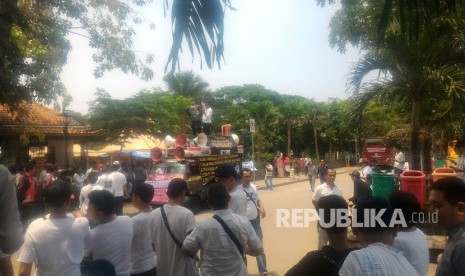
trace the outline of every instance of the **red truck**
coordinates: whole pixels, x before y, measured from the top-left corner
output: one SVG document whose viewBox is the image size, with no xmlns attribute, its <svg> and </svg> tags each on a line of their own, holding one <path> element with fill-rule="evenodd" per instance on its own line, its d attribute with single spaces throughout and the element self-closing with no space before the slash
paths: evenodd
<svg viewBox="0 0 465 276">
<path fill-rule="evenodd" d="M 382 170 L 393 168 L 389 158 L 390 156 L 390 151 L 386 139 L 382 138 L 367 138 L 364 143 L 363 150 L 363 158 L 370 163 L 372 167 L 378 167 Z"/>
</svg>

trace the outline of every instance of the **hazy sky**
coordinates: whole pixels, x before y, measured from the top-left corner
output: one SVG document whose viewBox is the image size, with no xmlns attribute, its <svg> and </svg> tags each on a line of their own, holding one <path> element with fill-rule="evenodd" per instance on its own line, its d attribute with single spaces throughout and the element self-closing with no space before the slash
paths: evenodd
<svg viewBox="0 0 465 276">
<path fill-rule="evenodd" d="M 331 97 L 347 98 L 345 86 L 349 69 L 358 58 L 358 52 L 353 49 L 342 55 L 330 47 L 328 42 L 329 28 L 329 20 L 336 10 L 336 6 L 317 7 L 315 0 L 231 0 L 236 11 L 228 11 L 225 20 L 225 62 L 220 70 L 216 68 L 210 70 L 205 67 L 201 69 L 198 55 L 193 62 L 186 46 L 181 59 L 181 70 L 192 70 L 209 83 L 212 90 L 228 85 L 259 84 L 283 94 L 299 95 L 320 101 L 324 101 Z M 114 71 L 97 80 L 93 76 L 94 65 L 91 59 L 92 51 L 87 45 L 88 41 L 84 38 L 77 36 L 70 36 L 73 48 L 61 78 L 68 91 L 74 97 L 69 109 L 86 113 L 88 108 L 88 102 L 95 99 L 94 94 L 96 88 L 103 88 L 114 98 L 122 99 L 129 97 L 144 88 L 163 87 L 163 72 L 171 44 L 171 22 L 169 17 L 163 18 L 163 0 L 154 0 L 152 5 L 144 7 L 141 11 L 146 18 L 155 24 L 155 30 L 150 30 L 147 24 L 137 27 L 134 48 L 142 53 L 150 52 L 156 55 L 153 67 L 156 76 L 150 81 L 143 81 L 132 75 L 126 75 L 118 71 Z"/>
</svg>

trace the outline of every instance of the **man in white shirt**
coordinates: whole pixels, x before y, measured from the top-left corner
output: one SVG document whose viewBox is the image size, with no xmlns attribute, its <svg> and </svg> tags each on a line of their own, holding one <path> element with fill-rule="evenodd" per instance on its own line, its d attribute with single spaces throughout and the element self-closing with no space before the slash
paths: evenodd
<svg viewBox="0 0 465 276">
<path fill-rule="evenodd" d="M 89 203 L 87 211 L 89 218 L 95 220 L 100 224 L 91 230 L 90 238 L 86 243 L 85 256 L 92 256 L 93 260 L 104 259 L 112 263 L 115 269 L 117 276 L 126 276 L 130 275 L 130 261 L 131 245 L 133 234 L 133 228 L 131 219 L 126 216 L 117 216 L 114 214 L 115 204 L 113 195 L 108 190 L 101 190 L 99 191 L 92 191 L 89 195 Z"/>
<path fill-rule="evenodd" d="M 96 183 L 102 187 L 103 189 L 108 191 L 113 194 L 114 192 L 113 182 L 113 178 L 110 175 L 110 170 L 108 167 L 104 166 L 101 171 L 97 181 Z"/>
<path fill-rule="evenodd" d="M 195 225 L 195 218 L 193 213 L 189 210 L 181 206 L 184 202 L 188 191 L 187 182 L 179 178 L 174 178 L 169 182 L 167 193 L 168 199 L 168 203 L 154 210 L 151 215 L 151 222 L 150 227 L 152 235 L 152 242 L 154 246 L 157 257 L 157 275 L 184 276 L 197 276 L 198 274 L 194 259 L 181 253 L 181 249 L 183 241 L 193 229 Z M 166 220 L 162 217 L 164 212 Z"/>
<path fill-rule="evenodd" d="M 420 276 L 425 276 L 428 274 L 429 258 L 429 250 L 426 235 L 419 229 L 415 225 L 414 220 L 417 220 L 421 212 L 421 207 L 416 197 L 412 193 L 405 191 L 395 191 L 390 194 L 388 199 L 389 203 L 393 209 L 401 210 L 405 219 L 406 224 L 405 227 L 401 225 L 399 226 L 399 230 L 395 239 L 393 247 L 401 251 L 410 263 L 416 270 Z"/>
<path fill-rule="evenodd" d="M 316 187 L 312 197 L 312 202 L 315 208 L 320 198 L 330 195 L 334 194 L 343 197 L 342 191 L 335 185 L 336 171 L 333 169 L 328 169 L 326 173 L 325 179 L 325 183 L 322 184 Z M 318 249 L 320 250 L 322 247 L 327 245 L 328 241 L 327 233 L 323 230 L 317 225 L 318 233 Z"/>
<path fill-rule="evenodd" d="M 395 175 L 399 175 L 403 172 L 404 168 L 405 160 L 406 162 L 404 153 L 400 150 L 400 146 L 395 146 L 394 149 L 396 153 L 395 155 L 394 162 L 394 173 Z"/>
<path fill-rule="evenodd" d="M 208 103 L 203 102 L 202 105 L 203 112 L 202 117 L 202 125 L 203 131 L 206 135 L 210 135 L 211 134 L 212 120 L 212 115 L 213 111 L 211 107 Z"/>
<path fill-rule="evenodd" d="M 370 164 L 367 159 L 363 158 L 361 164 L 362 162 L 362 166 L 363 166 L 360 179 L 364 181 L 364 182 L 368 182 L 371 186 L 371 176 L 373 173 L 372 166 L 371 168 Z"/>
<path fill-rule="evenodd" d="M 133 223 L 133 234 L 131 252 L 131 276 L 151 276 L 156 275 L 156 255 L 151 242 L 151 231 L 150 229 L 152 208 L 150 204 L 154 195 L 154 189 L 151 185 L 143 183 L 134 187 L 132 198 L 132 202 L 135 208 L 139 210 L 138 214 L 131 218 Z"/>
<path fill-rule="evenodd" d="M 111 167 L 111 171 L 112 171 L 109 177 L 111 177 L 113 181 L 113 193 L 115 200 L 115 214 L 119 216 L 123 215 L 123 211 L 124 199 L 128 197 L 126 176 L 120 172 L 119 171 L 121 167 L 119 161 L 114 161 Z"/>
<path fill-rule="evenodd" d="M 87 216 L 87 211 L 89 200 L 88 196 L 92 191 L 97 190 L 101 190 L 104 188 L 96 183 L 98 178 L 98 172 L 92 171 L 87 178 L 89 182 L 87 185 L 82 188 L 79 199 L 80 205 L 80 211 L 83 216 Z"/>
<path fill-rule="evenodd" d="M 89 235 L 89 226 L 86 218 L 76 218 L 68 216 L 66 212 L 70 205 L 71 189 L 67 182 L 60 180 L 56 180 L 44 189 L 44 201 L 50 212 L 48 216 L 37 219 L 30 224 L 25 235 L 25 240 L 18 260 L 20 261 L 19 276 L 27 276 L 31 275 L 32 265 L 35 264 L 36 268 L 36 275 L 46 275 L 81 276 L 80 265 L 83 259 L 85 242 Z"/>
<path fill-rule="evenodd" d="M 246 217 L 235 214 L 228 209 L 228 201 L 230 197 L 225 186 L 219 183 L 212 183 L 208 189 L 208 201 L 211 207 L 215 210 L 214 217 L 197 223 L 192 233 L 185 239 L 182 250 L 186 254 L 193 256 L 200 250 L 200 259 L 199 263 L 200 271 L 202 276 L 244 276 L 248 275 L 244 254 L 255 256 L 263 254 L 263 248 L 259 238 Z"/>
<path fill-rule="evenodd" d="M 255 185 L 251 183 L 252 174 L 251 170 L 247 168 L 242 168 L 242 176 L 241 180 L 244 191 L 247 197 L 247 217 L 249 220 L 257 235 L 262 243 L 263 245 L 263 234 L 262 229 L 260 223 L 260 218 L 265 218 L 266 214 L 265 208 L 259 196 L 257 189 Z M 257 266 L 261 274 L 267 272 L 266 258 L 265 254 L 256 256 L 257 262 Z"/>
<path fill-rule="evenodd" d="M 229 202 L 229 208 L 233 213 L 244 216 L 247 216 L 247 197 L 245 192 L 240 181 L 240 176 L 236 168 L 233 164 L 222 164 L 216 169 L 215 176 L 215 180 L 220 183 L 226 186 L 232 199 Z"/>
<path fill-rule="evenodd" d="M 364 248 L 353 251 L 347 256 L 339 272 L 341 276 L 375 275 L 379 276 L 398 275 L 420 275 L 408 261 L 401 252 L 393 247 L 396 231 L 394 227 L 390 226 L 393 215 L 393 210 L 384 198 L 378 197 L 369 197 L 361 200 L 354 211 L 356 216 L 356 223 L 362 225 L 355 227 L 352 221 L 352 227 L 354 234 L 356 234 Z M 369 225 L 365 224 L 369 221 Z M 364 216 L 369 215 L 369 217 Z"/>
</svg>

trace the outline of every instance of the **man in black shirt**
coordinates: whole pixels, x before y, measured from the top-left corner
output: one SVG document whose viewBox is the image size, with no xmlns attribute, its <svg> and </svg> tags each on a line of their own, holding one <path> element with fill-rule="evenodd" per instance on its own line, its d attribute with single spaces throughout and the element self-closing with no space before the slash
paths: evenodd
<svg viewBox="0 0 465 276">
<path fill-rule="evenodd" d="M 353 197 L 349 198 L 348 200 L 353 202 L 356 205 L 362 198 L 371 197 L 372 195 L 372 191 L 368 183 L 362 181 L 360 175 L 360 174 L 356 169 L 349 174 L 351 177 L 354 184 L 354 193 Z"/>
<path fill-rule="evenodd" d="M 337 223 L 327 228 L 320 224 L 320 227 L 326 231 L 328 236 L 329 242 L 329 246 L 323 246 L 322 249 L 310 252 L 305 256 L 293 267 L 284 276 L 300 276 L 304 275 L 308 276 L 315 275 L 336 276 L 346 257 L 355 248 L 351 248 L 347 236 L 347 227 L 342 227 L 338 224 L 339 218 L 336 217 L 334 221 Z M 328 195 L 320 199 L 316 206 L 317 210 L 320 214 L 320 219 L 329 224 L 331 221 L 330 215 L 338 214 L 337 210 L 342 209 L 347 211 L 348 207 L 346 201 L 341 197 L 337 195 Z"/>
</svg>

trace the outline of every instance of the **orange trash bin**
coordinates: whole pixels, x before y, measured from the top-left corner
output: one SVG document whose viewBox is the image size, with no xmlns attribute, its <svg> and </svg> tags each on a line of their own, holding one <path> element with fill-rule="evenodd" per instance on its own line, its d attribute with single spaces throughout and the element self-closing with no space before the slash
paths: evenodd
<svg viewBox="0 0 465 276">
<path fill-rule="evenodd" d="M 446 177 L 457 177 L 457 175 L 454 169 L 450 168 L 438 168 L 434 170 L 432 174 L 432 178 L 433 182 Z"/>
</svg>

